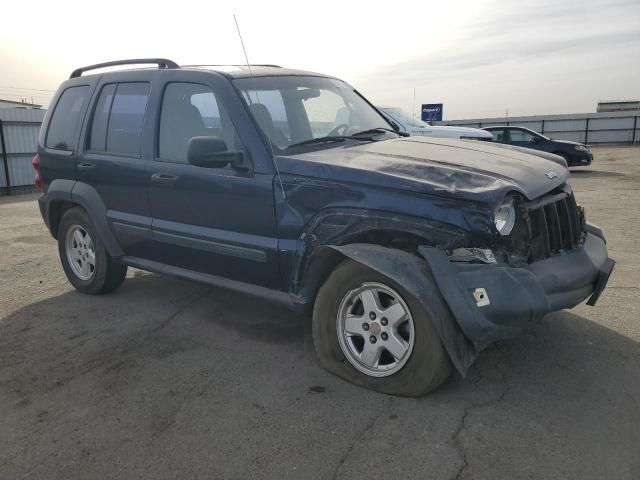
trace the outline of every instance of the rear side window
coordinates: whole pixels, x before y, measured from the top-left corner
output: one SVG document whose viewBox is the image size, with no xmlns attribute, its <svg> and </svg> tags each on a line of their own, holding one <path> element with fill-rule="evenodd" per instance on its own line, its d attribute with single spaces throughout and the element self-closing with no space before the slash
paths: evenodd
<svg viewBox="0 0 640 480">
<path fill-rule="evenodd" d="M 90 143 L 89 148 L 94 151 L 102 151 L 110 153 L 140 156 L 142 131 L 146 112 L 150 88 L 148 83 L 136 82 L 105 85 L 100 94 L 96 107 L 91 128 Z"/>
<path fill-rule="evenodd" d="M 90 150 L 101 151 L 106 151 L 106 135 L 110 111 L 116 87 L 115 83 L 104 87 L 98 100 L 94 114 L 91 132 L 90 145 Z"/>
<path fill-rule="evenodd" d="M 76 87 L 71 87 L 64 91 L 56 106 L 51 119 L 45 143 L 46 148 L 69 151 L 73 149 L 74 141 L 74 137 L 89 90 L 89 86 L 78 86 Z"/>
</svg>

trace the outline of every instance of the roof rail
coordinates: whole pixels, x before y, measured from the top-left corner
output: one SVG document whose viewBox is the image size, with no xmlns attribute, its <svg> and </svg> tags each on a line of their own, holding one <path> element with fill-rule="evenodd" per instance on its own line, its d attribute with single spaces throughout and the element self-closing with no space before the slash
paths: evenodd
<svg viewBox="0 0 640 480">
<path fill-rule="evenodd" d="M 84 72 L 101 68 L 123 65 L 142 64 L 157 64 L 159 69 L 168 69 L 179 68 L 179 65 L 172 61 L 167 59 L 157 58 L 146 58 L 144 59 L 135 59 L 121 60 L 101 63 L 75 69 L 71 74 L 69 78 L 76 78 L 81 76 Z"/>
<path fill-rule="evenodd" d="M 181 65 L 184 67 L 247 67 L 247 64 L 193 64 L 191 65 Z M 280 68 L 284 68 L 279 65 L 271 64 L 249 64 L 250 67 L 263 67 Z"/>
</svg>

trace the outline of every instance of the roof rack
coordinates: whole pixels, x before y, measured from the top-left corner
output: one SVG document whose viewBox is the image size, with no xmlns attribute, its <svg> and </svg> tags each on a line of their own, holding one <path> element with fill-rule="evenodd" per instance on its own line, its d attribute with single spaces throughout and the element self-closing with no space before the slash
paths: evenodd
<svg viewBox="0 0 640 480">
<path fill-rule="evenodd" d="M 247 67 L 247 64 L 194 64 L 192 65 L 181 65 L 184 67 Z M 249 67 L 263 67 L 280 68 L 284 68 L 279 65 L 271 64 L 250 64 Z"/>
<path fill-rule="evenodd" d="M 121 60 L 101 63 L 75 69 L 71 74 L 69 78 L 76 78 L 81 76 L 84 72 L 101 68 L 123 65 L 142 64 L 157 64 L 159 69 L 168 69 L 179 68 L 179 65 L 172 61 L 167 59 L 157 58 L 146 58 L 144 59 L 135 59 Z"/>
</svg>

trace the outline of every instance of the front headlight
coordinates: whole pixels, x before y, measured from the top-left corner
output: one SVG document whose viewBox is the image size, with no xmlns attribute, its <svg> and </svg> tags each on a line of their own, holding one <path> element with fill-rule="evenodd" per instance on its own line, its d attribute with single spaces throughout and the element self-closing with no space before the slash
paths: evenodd
<svg viewBox="0 0 640 480">
<path fill-rule="evenodd" d="M 516 212 L 513 198 L 508 198 L 496 209 L 494 217 L 496 229 L 497 229 L 501 236 L 506 236 L 510 234 L 515 224 L 516 216 Z"/>
<path fill-rule="evenodd" d="M 588 147 L 587 147 L 583 145 L 577 145 L 573 148 L 578 151 L 588 152 L 589 151 Z"/>
</svg>

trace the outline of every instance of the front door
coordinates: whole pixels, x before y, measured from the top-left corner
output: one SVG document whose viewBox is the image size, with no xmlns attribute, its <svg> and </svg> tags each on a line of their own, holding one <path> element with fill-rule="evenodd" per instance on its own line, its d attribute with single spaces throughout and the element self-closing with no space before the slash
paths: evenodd
<svg viewBox="0 0 640 480">
<path fill-rule="evenodd" d="M 509 129 L 509 143 L 516 146 L 527 148 L 537 148 L 538 137 L 532 133 L 526 130 L 514 128 Z"/>
<path fill-rule="evenodd" d="M 152 214 L 153 260 L 178 267 L 271 288 L 280 288 L 277 249 L 277 236 L 274 211 L 273 174 L 257 172 L 252 166 L 250 155 L 243 143 L 216 84 L 217 79 L 209 75 L 201 77 L 199 83 L 182 81 L 168 72 L 158 100 L 158 111 L 156 152 L 149 174 L 149 198 Z M 219 137 L 226 143 L 228 150 L 243 153 L 243 168 L 236 168 L 229 165 L 222 168 L 209 168 L 188 164 L 187 149 L 190 139 L 197 136 Z"/>
<path fill-rule="evenodd" d="M 496 128 L 488 130 L 491 134 L 493 136 L 493 140 L 492 141 L 496 143 L 507 143 L 508 139 L 506 137 L 505 129 L 501 128 Z"/>
</svg>

